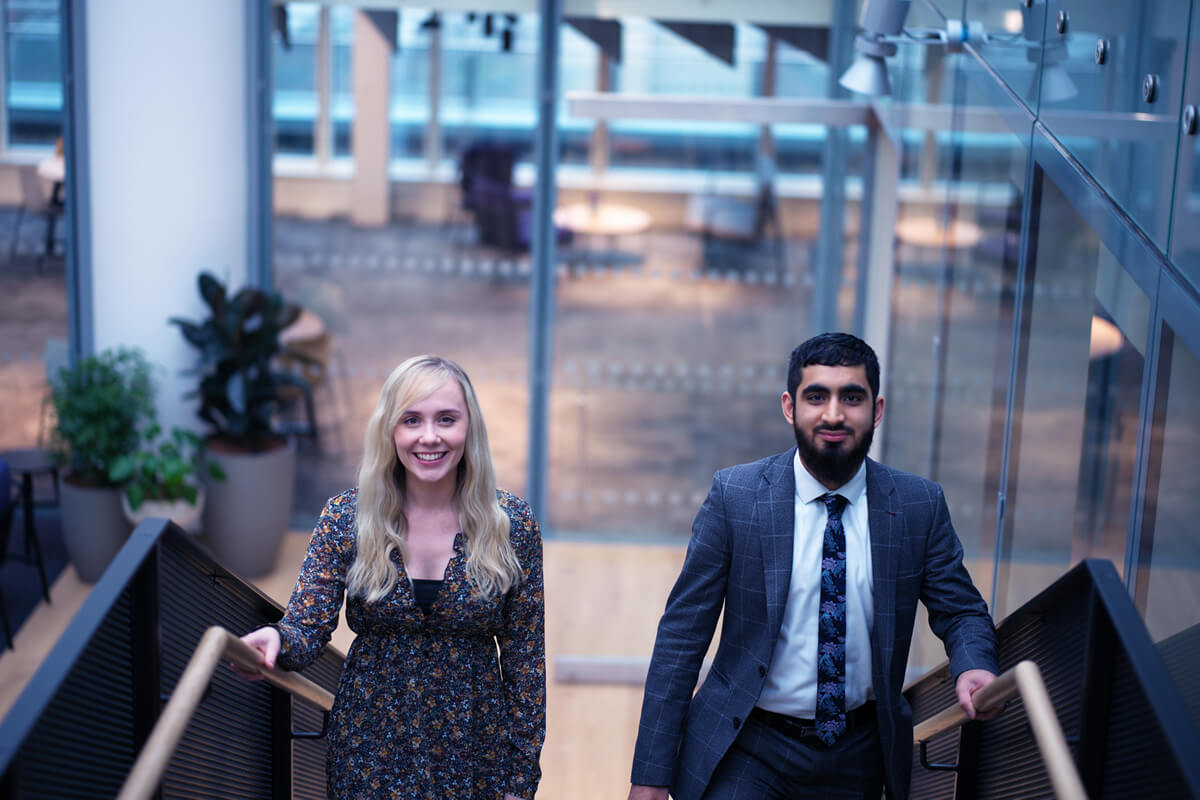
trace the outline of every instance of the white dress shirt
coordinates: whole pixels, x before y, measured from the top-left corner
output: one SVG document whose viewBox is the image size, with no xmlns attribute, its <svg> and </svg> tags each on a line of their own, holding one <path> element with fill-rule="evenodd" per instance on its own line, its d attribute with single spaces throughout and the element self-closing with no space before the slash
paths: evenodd
<svg viewBox="0 0 1200 800">
<path fill-rule="evenodd" d="M 827 511 L 822 497 L 830 492 L 805 469 L 797 452 L 794 461 L 796 491 L 793 554 L 789 591 L 780 633 L 757 705 L 771 711 L 806 719 L 815 718 L 817 686 L 817 662 L 821 567 Z M 873 621 L 872 571 L 866 490 L 866 466 L 865 461 L 855 475 L 835 492 L 848 500 L 842 516 L 846 542 L 846 711 L 852 710 L 873 697 L 871 678 L 870 633 Z"/>
</svg>

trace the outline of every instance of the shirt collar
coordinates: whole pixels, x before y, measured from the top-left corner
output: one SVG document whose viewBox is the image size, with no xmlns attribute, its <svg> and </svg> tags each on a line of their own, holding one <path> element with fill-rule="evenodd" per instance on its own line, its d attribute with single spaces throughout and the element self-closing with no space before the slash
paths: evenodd
<svg viewBox="0 0 1200 800">
<path fill-rule="evenodd" d="M 803 502 L 815 502 L 831 491 L 810 474 L 803 464 L 797 450 L 794 455 L 794 466 L 796 493 L 797 498 Z M 845 498 L 849 506 L 856 502 L 865 494 L 866 484 L 866 459 L 864 459 L 860 467 L 851 479 L 834 491 Z"/>
</svg>

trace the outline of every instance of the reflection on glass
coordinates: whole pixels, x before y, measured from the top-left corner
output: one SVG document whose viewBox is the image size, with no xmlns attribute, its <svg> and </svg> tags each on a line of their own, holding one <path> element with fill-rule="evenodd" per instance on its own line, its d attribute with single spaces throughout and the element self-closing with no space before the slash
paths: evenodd
<svg viewBox="0 0 1200 800">
<path fill-rule="evenodd" d="M 1137 561 L 1135 599 L 1151 634 L 1188 703 L 1192 718 L 1200 724 L 1200 704 L 1196 703 L 1194 651 L 1200 634 L 1200 538 L 1196 534 L 1196 521 L 1200 516 L 1200 495 L 1196 490 L 1196 464 L 1200 446 L 1200 416 L 1196 398 L 1200 398 L 1200 362 L 1181 340 L 1175 338 L 1168 328 L 1163 344 L 1147 480 L 1146 502 Z"/>
<path fill-rule="evenodd" d="M 1079 559 L 1091 557 L 1111 559 L 1120 572 L 1123 567 L 1134 473 L 1140 397 L 1150 302 L 1049 179 L 1044 179 L 1031 281 L 1027 283 L 1029 324 L 1021 349 L 1022 361 L 1018 380 L 1002 559 L 998 567 L 997 614 L 999 618 L 1019 607 Z"/>
</svg>

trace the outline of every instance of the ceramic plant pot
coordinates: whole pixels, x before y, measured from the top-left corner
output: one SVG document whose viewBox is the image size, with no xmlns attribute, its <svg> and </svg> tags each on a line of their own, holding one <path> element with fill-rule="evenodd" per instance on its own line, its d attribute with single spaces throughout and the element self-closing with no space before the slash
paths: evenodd
<svg viewBox="0 0 1200 800">
<path fill-rule="evenodd" d="M 292 503 L 296 458 L 295 445 L 289 441 L 286 445 L 263 453 L 238 453 L 208 449 L 205 457 L 220 463 L 226 476 L 225 481 L 209 481 L 203 516 L 204 539 L 218 560 L 227 568 L 241 576 L 250 578 L 262 576 L 273 569 L 290 519 Z"/>
<path fill-rule="evenodd" d="M 110 562 L 126 541 L 133 527 L 122 512 L 121 500 L 123 493 L 120 487 L 95 488 L 73 484 L 69 475 L 59 479 L 59 486 L 62 532 L 69 561 L 75 568 L 80 579 L 86 583 L 95 583 L 102 575 Z"/>
</svg>

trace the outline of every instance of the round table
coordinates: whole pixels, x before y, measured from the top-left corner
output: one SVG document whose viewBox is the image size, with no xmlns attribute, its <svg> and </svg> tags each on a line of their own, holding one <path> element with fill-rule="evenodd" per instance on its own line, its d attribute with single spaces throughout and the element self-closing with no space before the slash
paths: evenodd
<svg viewBox="0 0 1200 800">
<path fill-rule="evenodd" d="M 612 203 L 597 203 L 581 202 L 563 206 L 556 209 L 554 215 L 555 224 L 568 229 L 578 234 L 602 236 L 617 236 L 637 234 L 649 229 L 651 222 L 649 213 L 636 207 Z"/>
<path fill-rule="evenodd" d="M 59 155 L 55 155 L 46 158 L 39 162 L 37 166 L 37 172 L 40 177 L 56 184 L 61 184 L 65 179 L 65 162 L 63 156 Z"/>
</svg>

